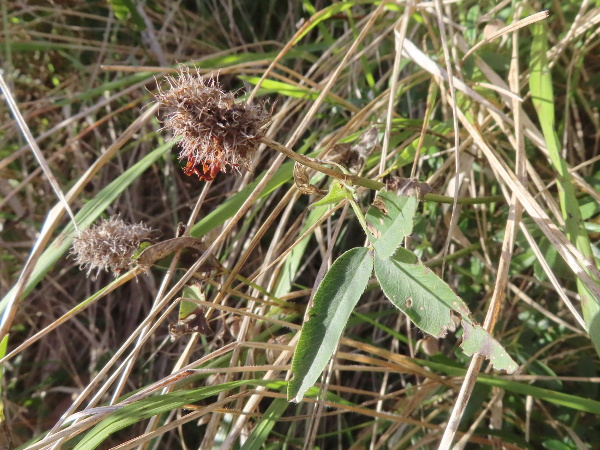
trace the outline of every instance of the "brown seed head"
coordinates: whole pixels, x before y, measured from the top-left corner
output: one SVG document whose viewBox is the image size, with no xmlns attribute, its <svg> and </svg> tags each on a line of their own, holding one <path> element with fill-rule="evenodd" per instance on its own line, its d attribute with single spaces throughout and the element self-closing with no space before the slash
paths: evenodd
<svg viewBox="0 0 600 450">
<path fill-rule="evenodd" d="M 79 236 L 74 238 L 72 252 L 76 261 L 83 270 L 87 267 L 87 275 L 96 268 L 98 273 L 102 270 L 112 270 L 116 277 L 121 270 L 125 269 L 130 265 L 132 257 L 142 241 L 149 240 L 155 232 L 142 223 L 136 224 L 127 224 L 117 216 L 113 216 L 108 220 L 104 219 L 97 225 L 80 232 Z"/>
<path fill-rule="evenodd" d="M 196 174 L 202 180 L 210 181 L 214 179 L 219 171 L 226 172 L 227 166 L 248 170 L 253 156 L 265 131 L 269 116 L 263 105 L 258 106 L 237 102 L 233 93 L 224 91 L 214 76 L 204 80 L 199 73 L 191 74 L 188 66 L 181 66 L 177 78 L 170 76 L 165 77 L 170 86 L 168 91 L 159 90 L 156 96 L 163 109 L 162 119 L 165 127 L 171 130 L 175 138 L 181 135 L 179 159 L 188 160 L 183 172 L 189 175 Z"/>
</svg>

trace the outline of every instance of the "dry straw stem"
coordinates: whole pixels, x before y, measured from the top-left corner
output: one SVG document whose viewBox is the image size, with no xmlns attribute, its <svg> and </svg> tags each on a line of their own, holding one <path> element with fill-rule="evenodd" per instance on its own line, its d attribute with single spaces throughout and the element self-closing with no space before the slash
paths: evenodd
<svg viewBox="0 0 600 450">
<path fill-rule="evenodd" d="M 514 32 L 521 28 L 529 26 L 539 21 L 549 17 L 549 11 L 545 10 L 534 14 L 520 20 L 518 20 L 498 30 L 475 45 L 461 58 L 461 65 L 474 52 L 484 45 L 506 34 Z"/>
<path fill-rule="evenodd" d="M 143 343 L 147 341 L 155 330 L 162 324 L 179 303 L 173 302 L 169 305 L 165 305 L 165 310 L 152 326 L 149 325 L 161 309 L 154 308 L 148 316 L 138 326 L 120 347 L 79 394 L 46 436 L 44 440 L 56 441 L 61 444 L 63 439 L 70 434 L 65 431 L 69 428 L 59 431 L 65 422 L 92 392 L 97 388 L 99 383 L 104 379 L 115 364 L 119 361 L 126 350 L 144 330 L 149 328 L 149 332 L 142 338 Z M 115 381 L 122 374 L 124 369 L 137 354 L 132 351 L 121 363 L 106 380 L 104 384 L 96 391 L 94 396 L 89 400 L 86 409 L 95 407 L 102 399 L 110 387 Z M 81 432 L 93 425 L 80 424 L 76 419 L 75 422 L 69 426 Z M 41 447 L 34 446 L 32 449 Z"/>
<path fill-rule="evenodd" d="M 39 340 L 80 313 L 93 304 L 115 290 L 143 273 L 139 268 L 128 272 L 97 292 L 83 303 L 76 306 L 31 337 L 19 345 L 9 353 L 0 359 L 0 364 L 9 361 L 31 345 Z"/>
<path fill-rule="evenodd" d="M 384 10 L 384 3 L 381 3 L 376 10 L 367 17 L 366 22 L 359 34 L 341 60 L 332 72 L 329 77 L 319 96 L 304 116 L 302 120 L 286 143 L 286 147 L 293 147 L 296 142 L 307 129 L 314 116 L 350 58 L 354 53 L 373 26 L 376 20 Z M 235 423 L 223 445 L 226 446 L 231 446 L 238 437 L 245 424 L 247 419 L 242 415 Z M 276 64 L 292 47 L 303 34 L 304 29 L 300 29 L 286 46 L 265 72 L 263 79 L 265 79 Z M 222 418 L 215 416 L 211 419 L 210 429 L 211 433 L 207 433 L 204 440 L 207 443 L 212 441 L 216 433 L 217 425 Z M 262 397 L 259 395 L 254 395 L 243 408 L 243 412 L 250 412 L 257 406 Z M 282 155 L 275 160 L 275 166 L 278 167 L 283 160 Z M 249 99 L 256 93 L 260 86 L 259 81 Z M 275 373 L 270 373 L 266 379 L 270 379 L 275 376 Z M 237 363 L 237 356 L 231 363 Z M 291 352 L 287 357 L 291 357 Z M 268 173 L 263 180 L 267 178 Z"/>
<path fill-rule="evenodd" d="M 483 326 L 492 335 L 500 310 L 505 295 L 510 265 L 523 209 L 516 192 L 512 192 L 510 199 L 508 219 L 506 226 L 493 293 Z M 477 380 L 477 375 L 480 370 L 485 358 L 476 354 L 471 360 L 469 367 L 440 444 L 439 449 L 446 449 L 450 448 Z M 516 159 L 515 164 L 517 176 L 522 183 L 526 183 L 526 160 L 522 119 L 523 113 L 520 100 L 512 99 L 512 110 L 514 115 L 516 148 Z M 520 73 L 518 61 L 518 35 L 516 31 L 521 27 L 513 27 L 513 55 L 509 75 L 510 86 L 512 91 L 519 92 L 519 78 Z M 473 423 L 468 432 L 460 439 L 455 448 L 459 450 L 463 448 L 475 431 L 478 422 L 483 416 L 483 411 L 478 420 Z M 518 9 L 516 15 L 521 14 Z M 490 402 L 489 407 L 494 403 Z"/>
<path fill-rule="evenodd" d="M 356 36 L 371 17 L 371 7 L 357 4 L 352 11 L 348 10 L 348 17 L 334 17 L 337 22 L 319 24 L 324 29 L 334 30 L 343 34 L 343 38 L 324 52 L 319 51 L 318 56 L 313 61 L 310 58 L 293 60 L 294 68 L 299 72 L 288 70 L 276 64 L 273 66 L 274 72 L 265 72 L 263 76 L 271 80 L 278 80 L 299 86 L 307 86 L 311 93 L 321 92 L 321 87 L 328 84 L 331 74 L 336 73 L 332 88 L 326 95 L 328 100 L 334 99 L 333 104 L 321 104 L 319 112 L 321 115 L 330 111 L 336 114 L 340 112 L 340 118 L 334 115 L 330 120 L 325 116 L 325 119 L 310 117 L 306 123 L 309 126 L 297 134 L 297 125 L 304 117 L 312 104 L 310 99 L 289 98 L 277 102 L 279 112 L 274 119 L 275 129 L 269 130 L 269 138 L 281 142 L 291 141 L 286 146 L 288 149 L 298 149 L 300 145 L 291 143 L 294 137 L 308 137 L 315 140 L 311 142 L 312 147 L 328 151 L 337 141 L 370 126 L 370 124 L 375 119 L 383 123 L 390 120 L 389 112 L 385 113 L 386 105 L 389 105 L 390 97 L 395 97 L 400 101 L 396 104 L 403 105 L 408 98 L 410 102 L 417 101 L 411 105 L 421 107 L 423 84 L 429 82 L 429 74 L 418 69 L 415 71 L 412 62 L 404 68 L 399 80 L 392 80 L 400 85 L 400 92 L 386 89 L 390 82 L 393 58 L 398 59 L 398 55 L 391 54 L 394 50 L 393 26 L 398 26 L 398 18 L 403 13 L 388 8 L 397 6 L 387 3 L 388 10 L 385 13 L 385 16 L 379 16 L 381 28 L 371 28 L 368 32 L 370 34 L 361 47 L 355 47 L 356 53 L 351 54 L 350 59 L 344 59 L 345 64 L 339 64 L 348 53 L 355 41 Z M 278 277 L 278 271 L 295 257 L 292 253 L 294 246 L 302 242 L 302 237 L 307 238 L 314 229 L 315 239 L 306 247 L 306 255 L 300 264 L 305 264 L 307 271 L 303 272 L 304 275 L 317 268 L 311 254 L 314 251 L 316 253 L 316 260 L 328 254 L 332 236 L 328 234 L 329 229 L 334 229 L 338 221 L 344 222 L 337 213 L 335 216 L 324 216 L 305 232 L 306 219 L 310 214 L 296 215 L 298 205 L 305 202 L 292 187 L 286 190 L 290 185 L 280 186 L 277 192 L 264 196 L 243 214 L 232 230 L 213 248 L 212 254 L 227 260 L 223 261 L 227 267 L 236 266 L 232 272 L 238 271 L 245 274 L 249 270 L 253 275 L 247 277 L 255 281 L 253 277 L 260 276 L 258 284 L 271 291 Z M 350 362 L 342 364 L 335 360 L 331 369 L 342 372 L 344 382 L 350 373 L 359 373 L 360 370 L 374 372 L 374 379 L 381 380 L 381 385 L 372 390 L 366 388 L 361 392 L 360 387 L 336 386 L 335 378 L 329 388 L 330 391 L 338 393 L 350 392 L 368 399 L 362 405 L 351 411 L 353 417 L 365 417 L 368 420 L 375 417 L 381 418 L 381 425 L 387 428 L 381 433 L 381 427 L 373 429 L 365 428 L 362 435 L 367 440 L 372 434 L 374 446 L 384 446 L 386 443 L 395 442 L 400 447 L 413 445 L 434 445 L 433 440 L 440 438 L 443 426 L 440 413 L 444 415 L 449 411 L 448 404 L 454 396 L 454 390 L 447 388 L 448 382 L 440 389 L 440 381 L 428 378 L 424 380 L 421 378 L 413 390 L 404 390 L 394 391 L 394 374 L 402 373 L 418 374 L 419 377 L 427 377 L 427 373 L 408 372 L 405 365 L 401 369 L 399 363 L 386 366 L 374 358 L 369 358 L 375 354 L 375 350 L 365 346 L 351 345 L 347 340 L 342 343 L 351 346 L 338 354 L 338 358 L 348 359 Z M 161 336 L 163 336 L 166 322 L 170 319 L 162 314 L 164 310 L 152 310 L 148 315 L 148 311 L 144 311 L 144 318 L 131 323 L 132 328 L 143 319 L 145 327 L 134 330 L 135 340 L 127 340 L 129 347 L 121 347 L 125 339 L 119 339 L 117 343 L 111 342 L 109 348 L 111 355 L 117 348 L 120 356 L 110 361 L 103 373 L 98 379 L 92 374 L 93 382 L 78 401 L 85 403 L 77 409 L 83 408 L 91 398 L 93 404 L 127 391 L 128 385 L 139 384 L 136 362 L 147 350 L 151 356 L 148 364 L 152 371 L 158 367 L 152 367 L 152 360 L 158 361 L 172 350 L 174 358 L 167 369 L 177 370 L 191 360 L 195 363 L 194 353 L 199 351 L 202 344 L 197 336 L 192 337 L 184 347 L 173 348 L 167 345 L 161 346 L 159 342 Z M 255 389 L 239 397 L 239 403 L 228 403 L 230 397 L 227 394 L 217 403 L 203 411 L 196 411 L 178 419 L 176 411 L 168 417 L 155 417 L 149 421 L 147 430 L 150 430 L 151 435 L 143 435 L 143 423 L 139 424 L 135 433 L 141 435 L 127 444 L 122 444 L 121 449 L 132 445 L 146 445 L 150 436 L 159 439 L 164 436 L 165 441 L 154 445 L 166 445 L 166 439 L 178 439 L 175 432 L 172 431 L 174 427 L 200 417 L 210 411 L 215 412 L 212 427 L 207 434 L 203 444 L 207 447 L 217 441 L 213 437 L 227 426 L 222 422 L 223 410 L 218 408 L 229 407 L 232 414 L 248 411 L 249 415 L 240 418 L 235 433 L 245 432 L 259 424 L 262 418 L 256 415 L 257 409 L 251 405 L 259 405 L 261 398 L 265 403 L 276 397 L 276 394 Z M 209 200 L 202 206 L 203 212 L 211 211 L 214 207 L 220 207 L 223 193 L 236 192 L 240 190 L 253 178 L 252 174 L 244 174 L 243 177 L 219 177 L 216 183 L 204 185 L 193 184 L 194 179 L 171 177 L 172 171 L 177 165 L 167 158 L 164 165 L 161 163 L 154 168 L 153 176 L 165 166 L 164 179 L 175 183 L 168 183 L 168 188 L 160 188 L 161 199 L 165 198 L 165 214 L 152 217 L 153 220 L 171 225 L 171 222 L 176 223 L 180 214 L 188 214 L 187 205 L 192 203 L 199 188 Z M 215 305 L 215 309 L 226 312 L 229 316 L 241 312 L 244 317 L 242 323 L 249 332 L 240 334 L 238 338 L 241 341 L 245 339 L 254 339 L 253 327 L 258 324 L 261 313 L 271 313 L 264 301 L 265 294 L 256 294 L 256 298 L 248 294 L 252 291 L 252 286 L 235 287 L 236 291 L 227 290 L 221 294 L 223 304 Z M 152 291 L 157 309 L 171 302 L 176 308 L 177 301 L 172 298 L 165 303 L 165 299 L 174 293 L 169 288 L 175 283 L 171 279 L 177 263 L 174 263 L 164 275 L 157 270 L 153 270 L 150 277 L 139 277 L 138 283 L 131 283 L 122 289 L 127 293 L 129 289 L 143 288 L 142 292 Z M 496 120 L 502 120 L 504 128 L 498 131 L 499 125 L 486 121 L 486 114 L 490 111 L 476 105 L 467 112 L 477 119 L 484 138 L 494 144 L 493 148 L 507 148 L 506 139 L 510 139 L 510 122 L 498 115 L 495 116 Z M 235 366 L 252 364 L 251 358 L 257 356 L 252 353 L 253 350 L 263 350 L 260 344 L 250 344 L 255 346 L 250 348 L 248 361 L 244 359 L 246 352 L 239 351 L 242 347 L 227 347 L 223 353 L 210 353 L 211 358 L 228 357 L 228 362 L 234 367 L 227 369 L 228 376 L 237 378 L 252 377 L 252 369 L 258 368 L 250 366 L 243 371 L 235 372 Z M 423 14 L 425 25 L 423 26 L 423 21 L 411 26 L 411 38 L 414 36 L 427 42 L 432 42 L 436 49 L 437 27 L 427 28 L 434 22 L 431 15 Z M 169 51 L 163 54 L 169 60 L 188 60 L 182 53 L 173 53 L 185 48 L 186 39 L 192 40 L 196 39 L 195 29 L 187 29 L 185 33 L 181 33 L 181 41 L 171 46 L 169 41 Z M 412 418 L 420 416 L 424 418 L 420 421 L 408 423 L 401 421 L 400 414 L 391 414 L 376 410 L 376 401 L 385 401 L 384 408 L 393 402 L 402 402 L 402 406 L 406 406 L 402 416 Z M 291 348 L 283 346 L 279 350 L 285 352 L 280 361 L 269 368 L 275 372 L 266 374 L 266 378 L 283 378 L 290 354 L 284 355 Z M 252 66 L 253 62 L 236 65 L 232 68 L 223 69 L 233 73 L 258 74 L 258 68 L 266 67 L 264 61 L 255 61 L 256 65 Z M 259 158 L 253 158 L 250 169 L 257 174 L 260 173 L 260 167 L 270 167 L 274 152 L 264 152 Z M 147 204 L 136 204 L 135 189 L 128 192 L 111 207 L 122 210 L 122 204 L 130 201 L 129 197 L 133 193 L 132 209 L 146 212 L 145 207 Z M 361 64 L 377 67 L 377 71 L 371 72 L 376 75 L 374 86 L 368 86 L 362 78 Z M 160 33 L 150 30 L 160 45 L 164 43 L 163 39 L 170 33 L 169 20 L 181 20 L 177 14 L 168 17 Z M 473 187 L 479 188 L 484 195 L 488 192 L 487 188 L 494 183 L 486 167 L 481 172 L 472 172 L 481 174 L 485 185 L 477 185 L 479 180 L 473 179 Z M 335 410 L 328 409 L 321 417 L 331 419 L 333 415 L 341 415 L 348 411 L 347 406 L 327 402 L 327 405 Z M 454 19 L 457 8 L 464 6 L 462 4 L 444 4 L 444 19 L 446 24 Z M 500 83 L 490 80 L 490 88 L 498 86 L 495 90 L 504 96 L 518 97 L 518 90 L 512 91 Z M 444 102 L 437 102 L 433 106 L 436 119 L 443 115 L 444 120 L 449 118 L 449 108 L 444 109 Z M 391 150 L 386 162 L 387 167 L 391 167 L 397 155 L 404 150 L 405 141 Z M 141 139 L 133 144 L 134 153 L 139 154 L 138 149 L 145 151 L 144 145 L 154 144 L 140 135 Z M 473 139 L 464 133 L 461 136 L 461 147 L 471 151 Z M 435 155 L 426 150 L 429 158 L 438 158 L 437 160 L 428 160 L 437 163 L 442 158 L 454 162 L 452 157 L 445 153 Z M 542 289 L 548 289 L 548 285 L 530 280 L 519 287 L 526 292 L 526 286 L 539 286 Z M 162 394 L 172 389 L 172 385 L 159 385 L 154 392 Z M 486 269 L 486 274 L 493 273 L 493 263 L 484 260 L 482 263 Z M 248 49 L 254 52 L 257 47 L 239 48 L 235 53 L 244 53 L 243 58 L 248 56 Z M 232 306 L 235 301 L 244 306 L 227 311 L 220 309 L 221 306 Z M 393 354 L 379 353 L 378 356 L 384 361 L 393 361 Z M 114 293 L 102 305 L 96 305 L 101 313 L 103 307 L 110 305 L 111 301 L 114 300 Z M 491 444 L 489 440 L 480 437 L 473 438 L 472 443 Z M 493 262 L 495 248 L 491 248 L 488 256 L 484 247 L 482 259 L 491 257 Z M 164 367 L 162 372 L 153 372 L 160 382 L 166 380 Z M 146 282 L 156 276 L 161 278 L 147 290 Z M 139 187 L 147 188 L 147 174 L 139 180 Z M 343 175 L 325 162 L 321 166 L 331 170 L 338 176 Z M 432 400 L 435 395 L 435 408 L 424 406 L 424 411 L 418 409 L 424 405 L 432 405 L 427 401 Z M 315 164 L 320 164 L 320 161 L 327 161 L 326 153 L 318 156 Z M 399 427 L 405 427 L 400 442 L 394 441 L 399 434 Z M 458 43 L 460 52 L 460 34 L 448 42 L 453 44 Z M 376 169 L 364 176 L 365 179 L 377 177 Z M 201 221 L 196 219 L 197 216 L 195 212 L 189 224 L 192 226 Z M 156 423 L 162 423 L 161 419 L 171 422 L 154 430 Z M 356 8 L 367 12 L 365 16 L 354 14 Z M 504 209 L 495 209 L 498 214 L 494 218 L 503 217 Z M 441 176 L 447 176 L 446 165 L 439 170 Z M 106 105 L 104 98 L 102 102 L 107 109 L 115 110 L 116 105 Z M 302 30 L 305 30 L 314 20 L 304 22 Z M 110 142 L 107 137 L 100 148 L 106 148 Z M 484 217 L 489 212 L 483 208 L 477 208 Z M 111 126 L 116 124 L 117 137 L 119 130 L 118 121 L 111 121 Z M 123 431 L 133 437 L 133 427 Z M 302 428 L 301 417 L 292 417 Z M 471 57 L 474 63 L 480 65 L 477 55 Z M 215 346 L 215 340 L 207 338 L 209 346 Z M 100 177 L 93 181 L 99 185 L 105 180 Z M 579 19 L 580 25 L 573 29 L 572 36 L 579 28 L 584 18 Z M 534 137 L 532 139 L 536 145 L 540 145 L 541 140 Z M 528 133 L 534 135 L 536 131 L 534 127 L 528 129 Z M 439 236 L 436 229 L 431 233 L 436 240 Z M 512 324 L 508 331 L 514 331 L 518 326 Z M 365 95 L 373 93 L 375 98 L 371 100 Z M 296 41 L 290 42 L 287 48 L 293 48 Z M 276 427 L 285 427 L 285 422 L 279 422 Z M 382 376 L 383 373 L 390 373 L 389 380 Z M 465 82 L 473 89 L 472 79 Z M 352 99 L 352 104 L 349 101 L 337 102 L 340 99 Z M 375 293 L 369 293 L 369 300 L 374 299 Z M 504 112 L 513 110 L 513 106 L 503 109 Z M 365 97 L 359 98 L 353 96 L 355 92 Z M 140 58 L 144 56 L 138 48 L 137 54 Z M 466 236 L 466 243 L 475 236 Z M 118 74 L 106 74 L 118 79 Z M 314 27 L 313 36 L 320 31 Z M 287 65 L 290 59 L 280 60 Z M 275 165 L 284 159 L 276 158 Z M 315 63 L 306 71 L 307 64 Z M 499 137 L 498 145 L 492 139 Z M 143 216 L 135 214 L 134 216 L 149 220 Z M 72 424 L 74 430 L 81 424 Z M 114 50 L 109 41 L 107 48 Z M 411 135 L 407 137 L 407 141 L 415 138 Z M 385 395 L 379 395 L 377 391 L 385 392 Z M 283 57 L 287 51 L 282 51 L 280 54 Z M 411 87 L 416 86 L 418 88 L 413 92 Z M 497 98 L 493 93 L 488 98 Z M 570 317 L 561 317 L 570 322 Z M 61 268 L 57 264 L 55 273 Z M 243 314 L 247 310 L 252 316 Z M 424 7 L 433 8 L 431 3 Z M 127 46 L 121 46 L 122 50 L 128 49 Z M 257 373 L 260 378 L 265 372 Z M 428 248 L 435 252 L 435 246 Z M 74 358 L 66 363 L 76 362 Z M 260 366 L 260 369 L 267 369 L 267 366 Z M 452 136 L 450 132 L 445 133 L 446 136 Z M 440 184 L 446 180 L 439 178 Z M 282 298 L 293 294 L 283 294 Z M 342 71 L 335 73 L 340 66 Z M 196 426 L 189 422 L 188 427 Z M 422 167 L 428 167 L 427 161 Z M 483 227 L 480 230 L 487 231 L 488 229 Z M 221 231 L 221 228 L 215 229 L 215 232 Z M 427 234 L 427 240 L 433 236 Z M 557 292 L 564 295 L 562 289 Z M 146 315 L 152 317 L 146 321 Z M 83 416 L 74 416 L 83 420 Z M 68 331 L 66 326 L 61 331 Z M 360 377 L 359 382 L 367 377 Z M 148 10 L 148 14 L 156 14 Z M 147 60 L 139 60 L 145 64 Z M 525 117 L 523 123 L 528 124 Z M 360 193 L 364 192 L 361 188 L 358 191 Z M 430 208 L 430 205 L 425 205 L 425 208 Z M 86 281 L 86 287 L 91 285 Z M 544 200 L 536 199 L 540 203 Z M 181 295 L 178 291 L 174 295 Z M 310 446 L 310 439 L 306 439 Z M 268 223 L 270 226 L 261 226 Z M 63 435 L 67 438 L 68 432 Z M 299 198 L 301 203 L 295 201 Z M 112 24 L 107 22 L 107 27 Z M 305 410 L 298 413 L 304 414 Z M 156 208 L 152 214 L 156 214 Z M 492 289 L 485 286 L 484 289 Z M 439 374 L 436 369 L 433 372 Z M 98 347 L 94 346 L 95 352 Z M 115 158 L 117 163 L 121 162 Z M 316 170 L 321 168 L 313 167 Z M 158 293 L 156 291 L 159 284 Z M 420 56 L 417 59 L 422 60 Z M 119 365 L 125 359 L 127 360 Z"/>
<path fill-rule="evenodd" d="M 44 156 L 20 111 L 11 93 L 11 90 L 5 81 L 2 70 L 0 70 L 0 88 L 11 111 L 16 121 L 31 149 L 33 153 L 55 193 L 69 215 L 73 223 L 75 230 L 79 230 L 78 229 L 75 217 L 63 192 L 52 172 Z"/>
<path fill-rule="evenodd" d="M 500 176 L 513 192 L 519 192 L 526 210 L 538 224 L 550 241 L 554 243 L 561 255 L 569 265 L 576 275 L 581 277 L 588 288 L 593 292 L 596 297 L 600 298 L 600 289 L 588 274 L 586 270 L 599 280 L 600 275 L 597 271 L 555 226 L 545 212 L 539 206 L 528 191 L 517 179 L 515 175 L 487 144 L 478 131 L 465 117 L 462 112 L 458 109 L 458 117 L 465 128 L 481 149 Z M 428 57 L 407 40 L 404 45 L 404 50 L 409 58 L 434 75 L 448 80 L 447 73 Z M 490 114 L 500 122 L 504 122 L 514 126 L 514 122 L 496 107 L 476 93 L 455 77 L 454 84 L 458 90 L 462 91 L 487 108 Z M 526 136 L 530 138 L 541 148 L 545 148 L 541 134 L 524 114 L 523 118 Z M 505 84 L 496 76 L 494 81 L 498 80 L 500 84 Z M 488 70 L 485 75 L 493 73 Z"/>
<path fill-rule="evenodd" d="M 127 357 L 127 359 L 99 389 L 102 394 L 107 391 L 118 376 L 120 379 L 113 393 L 112 399 L 116 399 L 120 394 L 134 364 L 137 356 L 142 347 L 156 329 L 179 302 L 173 302 L 162 316 L 163 320 L 158 319 L 154 326 L 150 325 L 156 314 L 165 306 L 165 302 L 161 300 L 167 289 L 175 270 L 181 252 L 179 250 L 174 256 L 166 275 L 163 280 L 155 298 L 152 311 L 139 329 L 139 333 L 133 333 L 132 338 L 137 337 L 134 348 Z M 86 391 L 82 392 L 63 415 L 52 430 L 56 430 L 67 416 L 76 409 L 98 383 L 103 379 L 100 373 L 87 386 Z M 207 182 L 190 216 L 184 235 L 189 237 L 189 231 L 196 220 L 212 182 Z M 126 342 L 120 348 L 110 362 L 105 365 L 103 370 L 105 375 L 121 355 L 125 352 L 130 343 Z M 184 364 L 179 364 L 172 370 L 174 374 Z M 170 392 L 170 387 L 164 387 L 162 393 Z M 193 338 L 188 344 L 189 349 L 193 342 Z M 100 395 L 96 394 L 95 399 L 101 399 Z M 154 421 L 150 420 L 149 427 L 153 425 Z M 94 405 L 94 399 L 89 404 Z"/>
</svg>

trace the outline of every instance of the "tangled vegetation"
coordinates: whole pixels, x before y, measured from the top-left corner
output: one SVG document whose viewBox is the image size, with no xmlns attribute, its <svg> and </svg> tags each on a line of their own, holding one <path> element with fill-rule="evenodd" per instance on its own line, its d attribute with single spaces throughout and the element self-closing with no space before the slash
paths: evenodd
<svg viewBox="0 0 600 450">
<path fill-rule="evenodd" d="M 501 2 L 178 2 L 109 2 L 6 3 L 3 8 L 0 210 L 1 379 L 0 446 L 11 448 L 398 448 L 593 448 L 600 439 L 600 276 L 598 270 L 600 223 L 599 5 L 586 2 L 539 3 Z"/>
</svg>

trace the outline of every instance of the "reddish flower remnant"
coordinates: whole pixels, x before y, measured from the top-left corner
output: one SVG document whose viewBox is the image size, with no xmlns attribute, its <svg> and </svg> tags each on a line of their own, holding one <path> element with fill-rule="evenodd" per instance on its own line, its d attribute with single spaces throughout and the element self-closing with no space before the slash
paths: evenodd
<svg viewBox="0 0 600 450">
<path fill-rule="evenodd" d="M 263 105 L 257 106 L 237 102 L 233 93 L 224 91 L 218 81 L 212 77 L 205 79 L 198 73 L 192 74 L 187 66 L 181 66 L 177 78 L 170 76 L 165 77 L 171 87 L 165 91 L 159 88 L 156 96 L 162 107 L 164 128 L 171 130 L 175 138 L 181 135 L 179 159 L 187 161 L 183 170 L 186 175 L 196 174 L 200 180 L 212 181 L 219 172 L 227 172 L 227 167 L 249 170 L 252 158 L 264 134 L 269 116 Z"/>
</svg>

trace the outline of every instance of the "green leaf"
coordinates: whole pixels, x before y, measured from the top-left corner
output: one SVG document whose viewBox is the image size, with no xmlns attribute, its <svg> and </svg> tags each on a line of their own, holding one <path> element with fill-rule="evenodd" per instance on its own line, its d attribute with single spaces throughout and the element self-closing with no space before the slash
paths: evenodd
<svg viewBox="0 0 600 450">
<path fill-rule="evenodd" d="M 369 249 L 360 247 L 349 250 L 338 258 L 327 273 L 318 288 L 314 298 L 314 306 L 309 312 L 309 319 L 303 326 L 293 359 L 292 366 L 293 377 L 288 386 L 288 400 L 299 402 L 310 387 L 314 385 L 334 352 L 351 313 L 367 285 L 373 271 L 373 257 Z"/>
<path fill-rule="evenodd" d="M 310 205 L 313 207 L 327 205 L 332 204 L 336 204 L 346 199 L 351 200 L 353 199 L 353 192 L 337 180 L 333 180 L 330 185 L 329 192 L 322 198 L 318 201 Z"/>
<path fill-rule="evenodd" d="M 453 330 L 455 326 L 452 316 L 452 310 L 461 316 L 464 329 L 462 347 L 467 355 L 477 354 L 485 357 L 498 369 L 513 373 L 518 367 L 499 343 L 480 326 L 474 323 L 470 317 L 470 312 L 464 302 L 456 295 L 448 285 L 433 272 L 422 264 L 413 253 L 405 249 L 400 248 L 393 257 L 385 259 L 380 257 L 376 251 L 374 264 L 375 274 L 385 294 L 392 303 L 406 314 L 419 329 L 437 338 L 445 337 L 448 331 Z"/>
<path fill-rule="evenodd" d="M 392 258 L 381 258 L 376 251 L 374 267 L 376 276 L 387 298 L 398 308 L 407 315 L 416 326 L 423 331 L 437 338 L 445 337 L 449 329 L 454 329 L 451 311 L 456 311 L 462 316 L 469 316 L 469 310 L 465 303 L 453 292 L 451 288 L 432 271 L 423 265 L 413 253 L 401 247 Z"/>
<path fill-rule="evenodd" d="M 137 10 L 136 5 L 130 0 L 108 0 L 108 4 L 113 11 L 117 19 L 124 22 L 130 19 L 134 23 L 135 29 L 141 31 L 146 29 L 145 23 L 143 19 Z"/>
<path fill-rule="evenodd" d="M 183 296 L 185 298 L 181 300 L 179 310 L 179 319 L 182 320 L 186 318 L 196 310 L 199 305 L 193 301 L 185 300 L 186 298 L 191 299 L 202 301 L 206 300 L 205 296 L 198 285 L 193 285 L 191 286 L 185 286 L 183 289 Z"/>
<path fill-rule="evenodd" d="M 379 191 L 376 198 L 366 215 L 367 225 L 369 229 L 368 237 L 378 255 L 382 258 L 388 258 L 392 256 L 403 241 L 404 237 L 408 235 L 412 232 L 413 224 L 413 220 L 418 203 L 417 197 L 411 196 L 407 196 L 399 195 L 394 192 L 386 191 Z"/>
<path fill-rule="evenodd" d="M 464 320 L 461 323 L 464 329 L 463 336 L 463 340 L 461 347 L 464 353 L 469 356 L 474 354 L 485 357 L 497 369 L 504 370 L 510 374 L 514 373 L 518 368 L 518 364 L 516 364 L 497 340 L 493 339 L 489 333 L 479 325 L 474 324 Z"/>
</svg>

